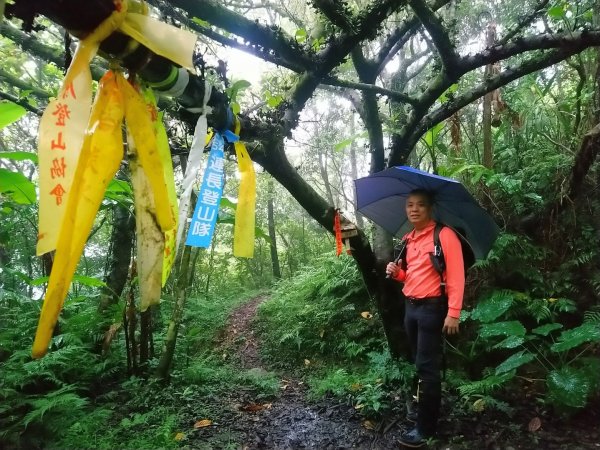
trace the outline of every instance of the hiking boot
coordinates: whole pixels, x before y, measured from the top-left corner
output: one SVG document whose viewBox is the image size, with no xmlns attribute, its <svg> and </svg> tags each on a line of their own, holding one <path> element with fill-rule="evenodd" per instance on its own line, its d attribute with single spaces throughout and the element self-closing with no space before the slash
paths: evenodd
<svg viewBox="0 0 600 450">
<path fill-rule="evenodd" d="M 412 430 L 402 433 L 399 440 L 400 444 L 406 447 L 414 448 L 418 448 L 426 446 L 427 442 L 425 436 L 424 438 L 418 430 L 416 426 Z"/>
</svg>

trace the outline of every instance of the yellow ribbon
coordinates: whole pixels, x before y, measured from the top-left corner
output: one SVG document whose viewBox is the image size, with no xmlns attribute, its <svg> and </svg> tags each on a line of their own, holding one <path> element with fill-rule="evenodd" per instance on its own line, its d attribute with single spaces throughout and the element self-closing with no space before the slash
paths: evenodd
<svg viewBox="0 0 600 450">
<path fill-rule="evenodd" d="M 162 269 L 162 287 L 166 282 L 175 260 L 176 251 L 175 247 L 178 213 L 178 201 L 176 193 L 173 168 L 170 149 L 167 135 L 162 120 L 162 113 L 157 112 L 157 106 L 155 97 L 151 89 L 145 89 L 144 94 L 148 107 L 152 112 L 152 118 L 155 130 L 159 155 L 163 168 L 169 202 L 175 222 L 174 228 L 164 233 L 164 251 Z"/>
<path fill-rule="evenodd" d="M 238 195 L 238 202 L 235 216 L 234 239 L 234 256 L 250 258 L 253 257 L 254 251 L 255 227 L 256 178 L 253 164 L 243 142 L 238 139 L 234 144 L 238 165 L 238 169 L 241 177 Z M 241 125 L 237 116 L 235 119 L 235 134 L 239 136 Z"/>
<path fill-rule="evenodd" d="M 118 169 L 123 156 L 121 125 L 124 114 L 123 101 L 117 85 L 116 78 L 112 72 L 108 72 L 101 80 L 95 102 L 92 108 L 88 127 L 75 173 L 73 178 L 72 191 L 75 195 L 69 196 L 59 234 L 55 258 L 32 349 L 32 356 L 37 359 L 45 354 L 71 281 L 104 194 L 106 187 Z"/>
<path fill-rule="evenodd" d="M 171 206 L 168 184 L 164 162 L 164 148 L 162 159 L 150 111 L 141 95 L 135 90 L 120 72 L 109 71 L 101 80 L 95 102 L 93 106 L 82 149 L 73 180 L 72 190 L 74 194 L 69 197 L 63 221 L 60 230 L 54 263 L 42 309 L 32 350 L 33 358 L 39 358 L 45 354 L 71 281 L 105 192 L 106 186 L 118 169 L 123 156 L 121 127 L 125 117 L 131 142 L 130 149 L 135 152 L 132 165 L 135 169 L 136 211 L 140 225 L 147 226 L 149 231 L 139 231 L 138 241 L 144 241 L 137 261 L 146 267 L 140 275 L 140 285 L 145 287 L 142 293 L 142 309 L 159 301 L 162 276 L 164 240 L 165 232 L 174 230 L 176 225 L 174 210 Z M 149 253 L 144 253 L 144 248 L 153 248 Z"/>
</svg>

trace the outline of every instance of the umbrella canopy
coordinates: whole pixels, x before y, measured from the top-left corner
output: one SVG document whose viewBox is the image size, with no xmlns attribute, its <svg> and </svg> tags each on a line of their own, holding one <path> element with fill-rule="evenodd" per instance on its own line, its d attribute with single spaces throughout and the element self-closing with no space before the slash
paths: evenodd
<svg viewBox="0 0 600 450">
<path fill-rule="evenodd" d="M 460 230 L 471 246 L 477 259 L 485 259 L 499 232 L 499 228 L 492 218 L 477 202 L 460 182 L 405 166 L 396 166 L 360 179 L 355 180 L 357 210 L 393 235 L 401 235 L 412 229 L 405 210 L 405 203 L 409 193 L 415 189 L 426 189 L 434 194 L 433 216 L 434 220 Z"/>
</svg>

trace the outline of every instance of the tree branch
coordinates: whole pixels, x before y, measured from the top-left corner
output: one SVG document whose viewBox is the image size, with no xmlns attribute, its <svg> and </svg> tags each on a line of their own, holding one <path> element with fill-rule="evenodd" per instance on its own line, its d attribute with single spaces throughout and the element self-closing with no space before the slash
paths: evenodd
<svg viewBox="0 0 600 450">
<path fill-rule="evenodd" d="M 380 50 L 374 60 L 377 74 L 379 74 L 387 64 L 416 32 L 421 24 L 421 23 L 417 17 L 414 16 L 408 19 L 407 19 L 397 28 L 393 31 L 383 44 Z M 436 0 L 431 6 L 432 11 L 437 11 L 452 0 Z"/>
<path fill-rule="evenodd" d="M 227 9 L 212 0 L 165 0 L 170 4 L 185 11 L 192 17 L 197 17 L 238 36 L 256 45 L 256 49 L 260 55 L 269 55 L 296 66 L 300 66 L 307 70 L 315 66 L 311 57 L 303 51 L 301 47 L 295 40 L 287 35 L 279 28 L 265 26 Z"/>
<path fill-rule="evenodd" d="M 372 84 L 354 82 L 343 80 L 333 77 L 324 77 L 321 83 L 335 86 L 348 88 L 363 91 L 367 91 L 380 94 L 388 97 L 396 102 L 403 103 L 415 104 L 418 99 L 411 97 L 407 94 L 385 88 Z"/>
<path fill-rule="evenodd" d="M 451 116 L 457 111 L 488 93 L 528 74 L 545 68 L 564 60 L 579 52 L 579 49 L 564 49 L 553 51 L 521 63 L 518 67 L 508 68 L 496 76 L 484 81 L 482 84 L 460 95 L 456 96 L 435 110 L 424 116 L 419 125 L 411 130 L 401 145 L 415 145 L 418 140 L 427 130 Z M 391 161 L 389 165 L 393 165 L 396 161 Z"/>
<path fill-rule="evenodd" d="M 409 4 L 428 32 L 438 52 L 445 70 L 451 75 L 459 59 L 458 55 L 446 29 L 443 25 L 441 20 L 431 8 L 426 4 L 424 0 L 409 0 Z"/>
<path fill-rule="evenodd" d="M 518 38 L 512 42 L 504 45 L 496 45 L 481 52 L 474 55 L 465 56 L 460 58 L 460 73 L 463 74 L 474 69 L 485 65 L 494 63 L 528 51 L 537 50 L 544 50 L 556 48 L 575 49 L 571 54 L 577 53 L 591 46 L 600 46 L 600 30 L 593 30 L 589 31 L 585 31 L 562 33 L 546 33 L 538 35 Z"/>
<path fill-rule="evenodd" d="M 323 78 L 345 59 L 350 52 L 355 47 L 363 40 L 376 35 L 382 23 L 401 4 L 396 0 L 384 0 L 379 2 L 375 2 L 364 9 L 356 19 L 357 25 L 355 33 L 346 32 L 329 44 L 318 56 L 318 63 L 311 73 L 306 73 L 301 77 L 292 93 L 284 115 L 284 123 L 285 133 L 288 134 L 297 124 L 299 113 L 320 83 Z"/>
<path fill-rule="evenodd" d="M 510 30 L 500 39 L 497 42 L 498 45 L 503 45 L 507 43 L 527 26 L 533 22 L 540 14 L 544 9 L 549 2 L 549 0 L 541 0 L 536 6 L 533 11 L 529 14 L 525 16 Z"/>
<path fill-rule="evenodd" d="M 345 1 L 331 0 L 313 0 L 312 4 L 328 18 L 330 22 L 339 27 L 343 30 L 349 32 L 355 32 L 352 22 L 352 15 Z"/>
</svg>

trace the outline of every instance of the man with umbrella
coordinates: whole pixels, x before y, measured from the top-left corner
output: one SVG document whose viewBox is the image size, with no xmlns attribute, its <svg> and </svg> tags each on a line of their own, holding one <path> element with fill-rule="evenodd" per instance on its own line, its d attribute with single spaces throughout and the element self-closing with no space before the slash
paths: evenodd
<svg viewBox="0 0 600 450">
<path fill-rule="evenodd" d="M 420 447 L 425 445 L 425 440 L 435 434 L 439 413 L 441 398 L 442 333 L 455 334 L 459 332 L 459 319 L 462 306 L 465 280 L 461 244 L 455 232 L 450 227 L 443 227 L 439 232 L 439 239 L 443 250 L 446 267 L 442 275 L 445 285 L 445 294 L 442 290 L 439 273 L 435 269 L 430 256 L 434 247 L 434 232 L 436 225 L 432 218 L 433 198 L 430 192 L 422 189 L 416 189 L 409 194 L 406 201 L 406 214 L 414 229 L 406 235 L 406 261 L 390 262 L 385 270 L 391 278 L 404 283 L 403 292 L 406 298 L 405 317 L 405 327 L 419 378 L 416 426 L 411 430 L 401 435 L 400 443 L 412 447 Z"/>
<path fill-rule="evenodd" d="M 398 166 L 355 180 L 357 210 L 393 235 L 403 234 L 406 245 L 403 260 L 389 263 L 385 270 L 389 277 L 404 283 L 403 292 L 406 298 L 405 311 L 405 326 L 419 380 L 417 391 L 418 400 L 416 417 L 409 412 L 408 419 L 416 419 L 416 426 L 401 435 L 400 443 L 409 447 L 420 447 L 426 445 L 426 439 L 435 435 L 441 402 L 441 378 L 443 333 L 456 334 L 459 330 L 459 318 L 462 307 L 465 279 L 463 256 L 485 259 L 499 232 L 499 228 L 491 217 L 458 181 L 409 167 Z M 469 255 L 463 255 L 462 248 L 469 248 Z M 460 237 L 453 229 L 461 229 Z"/>
</svg>

